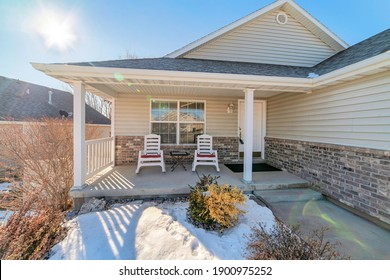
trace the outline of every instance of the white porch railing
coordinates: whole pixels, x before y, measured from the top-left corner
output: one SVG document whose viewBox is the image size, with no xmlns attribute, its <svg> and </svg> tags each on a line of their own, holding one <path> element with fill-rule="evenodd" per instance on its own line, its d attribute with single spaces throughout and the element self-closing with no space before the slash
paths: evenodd
<svg viewBox="0 0 390 280">
<path fill-rule="evenodd" d="M 85 141 L 86 147 L 86 179 L 90 178 L 102 170 L 108 167 L 113 164 L 114 160 L 114 145 L 113 147 L 114 140 L 113 136 L 108 138 L 105 138 Z"/>
</svg>

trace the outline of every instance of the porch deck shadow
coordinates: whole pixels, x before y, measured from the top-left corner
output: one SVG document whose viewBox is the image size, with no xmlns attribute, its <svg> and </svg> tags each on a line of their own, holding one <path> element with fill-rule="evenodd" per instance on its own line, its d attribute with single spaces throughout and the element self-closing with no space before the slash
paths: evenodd
<svg viewBox="0 0 390 280">
<path fill-rule="evenodd" d="M 225 165 L 221 164 L 219 173 L 211 166 L 199 166 L 196 172 L 192 172 L 189 165 L 186 172 L 180 165 L 172 173 L 168 165 L 166 173 L 162 173 L 160 167 L 154 167 L 142 168 L 139 174 L 135 173 L 136 165 L 111 167 L 101 172 L 94 177 L 87 180 L 87 185 L 81 190 L 71 194 L 75 198 L 87 198 L 94 197 L 117 198 L 128 198 L 161 197 L 179 195 L 188 195 L 190 191 L 189 185 L 194 186 L 199 179 L 198 175 L 200 176 L 205 175 L 220 176 L 217 183 L 222 184 L 226 183 L 238 187 L 247 193 L 261 189 L 280 188 L 292 186 L 307 186 L 308 182 L 296 176 L 283 171 L 277 172 L 266 172 L 254 173 L 254 182 L 248 184 L 242 181 L 242 173 L 234 173 L 229 169 Z"/>
</svg>

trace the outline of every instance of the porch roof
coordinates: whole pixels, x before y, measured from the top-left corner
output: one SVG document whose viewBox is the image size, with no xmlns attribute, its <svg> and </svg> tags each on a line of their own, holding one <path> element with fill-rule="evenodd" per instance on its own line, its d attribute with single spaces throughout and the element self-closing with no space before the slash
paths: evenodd
<svg viewBox="0 0 390 280">
<path fill-rule="evenodd" d="M 279 65 L 239 62 L 219 61 L 211 60 L 180 58 L 169 58 L 165 57 L 163 58 L 126 59 L 124 60 L 98 61 L 92 62 L 68 63 L 67 65 L 100 67 L 118 68 L 131 69 L 139 69 L 162 70 L 170 71 L 193 72 L 217 73 L 226 74 L 252 75 L 261 76 L 292 77 L 299 78 L 306 78 L 310 72 L 310 67 L 303 67 Z"/>
<path fill-rule="evenodd" d="M 304 77 L 303 70 L 299 67 L 268 65 L 264 68 L 252 63 L 241 63 L 214 61 L 179 59 L 161 58 L 156 59 L 124 60 L 66 64 L 44 64 L 32 63 L 33 67 L 55 78 L 67 83 L 72 83 L 80 81 L 85 84 L 86 90 L 105 97 L 115 97 L 120 93 L 134 93 L 134 86 L 146 88 L 164 88 L 172 93 L 178 89 L 194 89 L 193 94 L 197 94 L 197 89 L 214 89 L 221 93 L 220 89 L 241 91 L 247 88 L 276 93 L 287 92 L 297 92 L 302 93 L 310 91 L 311 85 L 311 80 L 303 77 L 274 76 L 279 73 L 278 69 L 283 69 L 293 75 L 296 67 Z"/>
</svg>

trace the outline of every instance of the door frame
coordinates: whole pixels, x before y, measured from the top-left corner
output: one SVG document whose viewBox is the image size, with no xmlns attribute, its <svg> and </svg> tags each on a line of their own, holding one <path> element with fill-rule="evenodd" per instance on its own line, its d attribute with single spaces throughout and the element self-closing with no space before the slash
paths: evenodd
<svg viewBox="0 0 390 280">
<path fill-rule="evenodd" d="M 265 159 L 265 142 L 264 138 L 266 137 L 266 127 L 267 107 L 267 101 L 265 100 L 254 100 L 254 103 L 262 103 L 263 107 L 262 116 L 262 122 L 260 122 L 261 128 L 262 137 L 261 140 L 261 158 L 264 159 Z M 238 109 L 238 113 L 237 132 L 238 137 L 239 135 L 239 131 L 240 123 L 241 121 L 240 102 L 243 102 L 245 105 L 245 99 L 238 99 L 237 105 Z M 239 150 L 238 149 L 238 158 L 240 154 Z"/>
</svg>

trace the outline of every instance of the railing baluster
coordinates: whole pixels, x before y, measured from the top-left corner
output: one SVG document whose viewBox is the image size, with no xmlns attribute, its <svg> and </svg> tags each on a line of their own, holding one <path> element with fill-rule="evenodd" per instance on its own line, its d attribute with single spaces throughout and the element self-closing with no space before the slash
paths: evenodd
<svg viewBox="0 0 390 280">
<path fill-rule="evenodd" d="M 104 166 L 104 152 L 105 154 L 104 146 L 105 142 L 101 142 L 103 143 L 100 143 L 101 154 L 100 159 L 100 167 Z"/>
<path fill-rule="evenodd" d="M 94 145 L 92 142 L 91 147 L 92 156 L 91 159 L 91 168 L 92 172 L 90 173 L 93 173 L 95 169 L 95 152 Z"/>
<path fill-rule="evenodd" d="M 86 141 L 86 175 L 88 179 L 113 163 L 114 159 L 113 157 L 114 151 L 113 152 L 114 147 L 113 143 L 114 139 L 112 137 L 108 138 L 91 140 Z"/>
<path fill-rule="evenodd" d="M 101 150 L 102 146 L 102 143 L 98 143 L 97 146 L 98 144 L 98 158 L 97 156 L 98 164 L 98 169 L 100 169 L 102 165 L 101 162 L 102 152 L 102 148 Z"/>
<path fill-rule="evenodd" d="M 87 160 L 86 165 L 86 170 L 87 176 L 91 173 L 90 164 L 90 156 L 91 158 L 90 151 L 90 145 L 86 145 L 87 157 L 86 155 Z"/>
<path fill-rule="evenodd" d="M 107 145 L 109 142 L 108 141 L 104 143 L 104 147 L 105 151 L 104 156 L 104 165 L 107 165 L 108 161 L 107 160 L 108 146 Z"/>
</svg>

